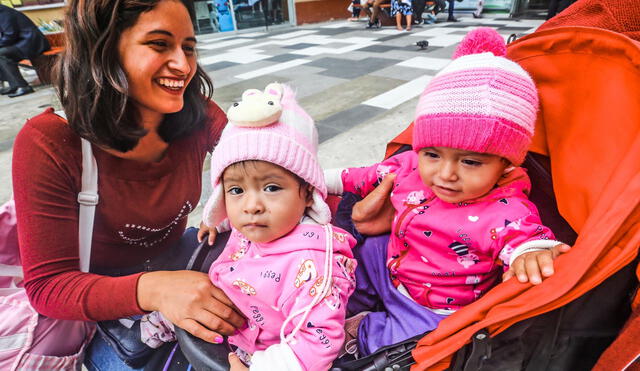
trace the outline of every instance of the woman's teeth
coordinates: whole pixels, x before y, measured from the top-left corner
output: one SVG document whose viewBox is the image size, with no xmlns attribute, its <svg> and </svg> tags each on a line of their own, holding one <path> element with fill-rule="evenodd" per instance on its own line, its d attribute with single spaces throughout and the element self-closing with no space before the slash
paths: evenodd
<svg viewBox="0 0 640 371">
<path fill-rule="evenodd" d="M 161 78 L 157 80 L 159 84 L 165 87 L 173 89 L 179 89 L 183 87 L 184 85 L 184 80 L 178 80 L 163 78 Z"/>
</svg>

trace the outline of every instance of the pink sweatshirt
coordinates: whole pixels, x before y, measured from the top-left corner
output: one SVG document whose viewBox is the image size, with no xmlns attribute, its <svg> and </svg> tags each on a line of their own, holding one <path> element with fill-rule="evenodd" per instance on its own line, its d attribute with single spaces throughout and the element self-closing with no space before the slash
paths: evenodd
<svg viewBox="0 0 640 371">
<path fill-rule="evenodd" d="M 248 319 L 248 326 L 229 338 L 230 343 L 253 355 L 252 362 L 265 359 L 264 354 L 272 353 L 268 362 L 277 362 L 287 356 L 280 354 L 274 357 L 273 350 L 282 348 L 280 334 L 281 326 L 290 315 L 307 307 L 319 292 L 325 265 L 325 231 L 322 225 L 302 223 L 287 235 L 269 243 L 253 243 L 242 236 L 237 230 L 233 229 L 229 240 L 223 252 L 210 268 L 209 275 L 214 285 L 222 289 Z M 355 288 L 355 262 L 351 249 L 355 244 L 353 237 L 341 229 L 333 227 L 333 266 L 331 290 L 324 299 L 312 308 L 303 325 L 288 344 L 302 370 L 327 370 L 336 357 L 344 341 L 344 325 L 347 300 Z M 294 319 L 286 326 L 284 334 L 290 334 L 302 316 L 294 314 Z M 268 365 L 255 365 L 257 369 L 285 369 L 272 363 Z"/>
<path fill-rule="evenodd" d="M 499 281 L 502 272 L 510 263 L 511 256 L 515 248 L 529 241 L 554 239 L 552 232 L 542 224 L 536 208 L 527 198 L 530 188 L 530 181 L 523 168 L 518 168 L 508 174 L 500 186 L 481 198 L 456 204 L 441 201 L 421 180 L 418 170 L 418 157 L 415 151 L 407 151 L 370 167 L 345 169 L 342 173 L 343 190 L 365 196 L 371 192 L 388 173 L 397 173 L 390 200 L 396 210 L 388 249 L 387 264 L 393 284 L 420 304 L 445 314 L 469 304 L 476 300 Z"/>
</svg>

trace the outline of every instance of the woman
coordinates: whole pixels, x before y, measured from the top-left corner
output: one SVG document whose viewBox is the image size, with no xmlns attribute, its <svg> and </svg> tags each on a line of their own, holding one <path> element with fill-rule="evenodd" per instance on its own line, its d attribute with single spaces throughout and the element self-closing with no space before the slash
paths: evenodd
<svg viewBox="0 0 640 371">
<path fill-rule="evenodd" d="M 59 63 L 56 87 L 67 117 L 66 121 L 49 110 L 29 120 L 16 138 L 13 156 L 13 177 L 25 287 L 34 308 L 41 314 L 52 318 L 92 321 L 111 320 L 157 310 L 176 325 L 209 342 L 216 342 L 245 323 L 223 292 L 211 285 L 206 274 L 197 272 L 158 270 L 162 268 L 177 269 L 197 244 L 194 229 L 184 232 L 188 214 L 199 201 L 204 157 L 212 150 L 226 122 L 225 114 L 211 101 L 212 83 L 196 62 L 196 40 L 187 8 L 180 0 L 140 0 L 92 1 L 70 0 L 65 25 L 66 51 Z M 81 155 L 80 137 L 90 140 L 97 163 L 100 201 L 96 210 L 93 236 L 90 274 L 78 270 L 78 205 L 76 199 L 80 189 Z M 88 365 L 90 369 L 118 369 L 125 366 L 97 335 L 90 346 Z"/>
</svg>

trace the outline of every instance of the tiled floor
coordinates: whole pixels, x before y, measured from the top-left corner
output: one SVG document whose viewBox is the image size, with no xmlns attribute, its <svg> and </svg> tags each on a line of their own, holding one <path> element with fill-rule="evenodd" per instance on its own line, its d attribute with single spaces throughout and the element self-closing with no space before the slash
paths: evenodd
<svg viewBox="0 0 640 371">
<path fill-rule="evenodd" d="M 456 46 L 469 30 L 479 26 L 494 27 L 506 39 L 512 32 L 520 35 L 532 32 L 543 21 L 537 20 L 519 20 L 488 16 L 479 20 L 463 16 L 458 23 L 440 22 L 434 25 L 417 26 L 410 32 L 398 32 L 393 26 L 366 31 L 364 22 L 336 21 L 277 30 L 272 32 L 258 32 L 229 35 L 198 35 L 199 62 L 215 82 L 214 100 L 225 110 L 248 88 L 261 88 L 273 81 L 286 82 L 296 89 L 301 105 L 315 118 L 319 130 L 321 163 L 326 167 L 366 164 L 381 159 L 386 143 L 409 124 L 413 117 L 417 98 L 433 75 L 447 64 Z M 0 202 L 10 197 L 10 163 L 13 139 L 26 119 L 42 111 L 44 106 L 59 106 L 52 87 L 38 87 L 36 93 L 13 100 L 0 96 L 0 178 Z M 430 45 L 423 51 L 415 42 L 426 40 Z M 207 195 L 208 174 L 205 174 L 203 197 Z M 199 217 L 197 209 L 190 219 L 195 222 Z M 28 79 L 36 79 L 32 71 L 27 71 Z"/>
</svg>

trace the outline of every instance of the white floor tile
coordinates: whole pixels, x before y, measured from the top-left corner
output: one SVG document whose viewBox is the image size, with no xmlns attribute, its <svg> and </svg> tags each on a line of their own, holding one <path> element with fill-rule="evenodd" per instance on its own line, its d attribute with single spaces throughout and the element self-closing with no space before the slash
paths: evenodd
<svg viewBox="0 0 640 371">
<path fill-rule="evenodd" d="M 450 59 L 439 58 L 423 57 L 415 57 L 397 64 L 398 66 L 415 68 L 433 70 L 439 70 L 446 66 L 450 61 Z"/>
<path fill-rule="evenodd" d="M 440 35 L 442 36 L 438 36 L 428 39 L 429 45 L 430 46 L 434 46 L 445 47 L 453 45 L 460 42 L 463 39 L 464 35 Z"/>
<path fill-rule="evenodd" d="M 254 62 L 269 58 L 272 56 L 261 54 L 257 51 L 250 51 L 244 50 L 242 51 L 237 51 L 210 56 L 199 59 L 199 64 L 204 65 L 225 61 L 243 64 L 253 63 Z"/>
<path fill-rule="evenodd" d="M 427 84 L 432 78 L 432 76 L 425 75 L 411 81 L 361 103 L 367 105 L 387 109 L 391 109 L 421 94 Z"/>
<path fill-rule="evenodd" d="M 242 39 L 235 39 L 231 40 L 224 40 L 217 42 L 212 42 L 205 44 L 198 43 L 197 47 L 199 49 L 212 50 L 216 49 L 229 47 L 235 45 L 250 42 L 250 40 Z"/>
<path fill-rule="evenodd" d="M 456 28 L 435 27 L 433 28 L 429 28 L 423 31 L 415 32 L 411 35 L 414 36 L 438 36 L 450 33 L 456 31 L 461 30 Z"/>
<path fill-rule="evenodd" d="M 282 40 L 297 37 L 304 35 L 312 34 L 318 32 L 315 30 L 300 30 L 302 31 L 298 31 L 290 32 L 273 36 L 269 37 L 272 39 Z"/>
<path fill-rule="evenodd" d="M 240 79 L 245 80 L 269 74 L 275 72 L 287 69 L 307 63 L 311 62 L 311 60 L 303 59 L 297 59 L 286 62 L 278 63 L 272 66 L 266 67 L 242 74 L 233 77 Z"/>
</svg>

